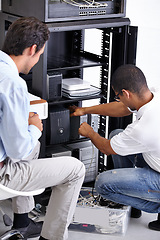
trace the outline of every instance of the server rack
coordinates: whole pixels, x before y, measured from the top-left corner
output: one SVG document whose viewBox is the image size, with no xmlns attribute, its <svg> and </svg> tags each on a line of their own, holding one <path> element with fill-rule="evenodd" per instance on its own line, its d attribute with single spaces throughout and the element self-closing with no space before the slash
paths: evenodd
<svg viewBox="0 0 160 240">
<path fill-rule="evenodd" d="M 52 101 L 49 101 L 49 110 L 55 106 L 66 107 L 72 104 L 80 106 L 83 100 L 99 98 L 102 104 L 113 100 L 114 94 L 109 85 L 110 80 L 113 73 L 117 67 L 123 64 L 135 64 L 136 52 L 137 27 L 131 27 L 129 18 L 107 18 L 103 19 L 92 19 L 71 21 L 46 23 L 52 35 L 46 45 L 45 50 L 38 63 L 32 70 L 30 79 L 26 79 L 32 93 L 37 95 L 47 100 L 47 73 L 51 71 L 59 72 L 65 77 L 79 77 L 83 78 L 83 70 L 86 68 L 93 68 L 98 65 L 101 69 L 100 80 L 101 95 L 91 97 L 87 96 L 76 99 L 68 99 L 64 97 L 60 99 Z M 85 32 L 88 29 L 96 29 L 100 31 L 102 36 L 101 41 L 101 54 L 99 55 L 84 50 Z M 104 137 L 106 136 L 106 129 L 109 133 L 112 129 L 119 128 L 124 128 L 127 124 L 131 122 L 131 117 L 119 118 L 109 118 L 109 125 L 106 121 L 106 116 L 99 116 L 99 134 Z M 2 47 L 6 31 L 11 23 L 19 17 L 8 13 L 1 12 L 0 17 L 0 28 L 1 32 L 0 47 Z M 53 144 L 48 144 L 47 141 L 46 120 L 44 120 L 44 130 L 41 139 L 41 157 L 48 157 L 57 146 Z M 105 157 L 103 153 L 99 152 L 98 163 L 98 171 L 101 172 L 106 168 L 105 161 Z M 74 139 L 74 142 L 85 141 L 88 139 Z M 63 145 L 67 144 L 71 141 L 61 144 Z"/>
</svg>

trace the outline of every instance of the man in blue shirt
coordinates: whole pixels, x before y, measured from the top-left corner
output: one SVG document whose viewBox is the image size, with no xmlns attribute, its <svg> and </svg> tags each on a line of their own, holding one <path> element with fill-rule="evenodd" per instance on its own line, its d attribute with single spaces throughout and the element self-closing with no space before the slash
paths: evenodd
<svg viewBox="0 0 160 240">
<path fill-rule="evenodd" d="M 48 206 L 46 215 L 42 228 L 42 222 L 36 223 L 32 221 L 28 218 L 28 214 L 34 207 L 33 197 L 17 197 L 12 200 L 14 214 L 13 229 L 17 229 L 27 238 L 37 237 L 41 234 L 40 239 L 63 239 L 67 239 L 67 228 L 72 219 L 80 189 L 84 179 L 84 165 L 78 160 L 72 157 L 66 157 L 38 159 L 39 148 L 39 144 L 38 140 L 42 134 L 43 126 L 42 122 L 39 118 L 38 114 L 30 113 L 30 102 L 27 87 L 25 82 L 19 75 L 19 73 L 27 74 L 30 70 L 38 61 L 45 48 L 45 44 L 49 37 L 49 31 L 46 25 L 33 17 L 27 18 L 20 18 L 13 23 L 8 29 L 2 51 L 0 51 L 0 183 L 12 189 L 22 191 L 30 191 L 42 188 L 51 187 L 53 189 Z"/>
</svg>

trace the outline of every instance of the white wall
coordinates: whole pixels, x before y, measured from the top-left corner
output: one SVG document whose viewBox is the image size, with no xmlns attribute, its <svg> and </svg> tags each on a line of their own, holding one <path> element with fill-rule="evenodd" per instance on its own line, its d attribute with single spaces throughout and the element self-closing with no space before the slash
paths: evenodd
<svg viewBox="0 0 160 240">
<path fill-rule="evenodd" d="M 131 25 L 138 26 L 138 37 L 137 56 L 136 65 L 141 68 L 145 75 L 146 76 L 149 87 L 156 86 L 156 87 L 160 87 L 160 76 L 159 72 L 160 66 L 160 59 L 159 61 L 160 55 L 160 11 L 159 13 L 160 7 L 160 0 L 127 0 L 127 7 L 126 16 L 130 18 L 131 22 Z"/>
</svg>

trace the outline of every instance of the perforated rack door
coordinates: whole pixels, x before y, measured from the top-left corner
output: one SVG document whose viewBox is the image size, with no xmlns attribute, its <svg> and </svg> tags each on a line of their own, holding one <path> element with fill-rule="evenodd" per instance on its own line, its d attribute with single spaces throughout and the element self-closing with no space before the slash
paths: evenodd
<svg viewBox="0 0 160 240">
<path fill-rule="evenodd" d="M 110 28 L 106 28 L 108 29 L 103 29 L 102 48 L 102 56 L 104 64 L 103 63 L 101 74 L 101 89 L 103 96 L 101 99 L 101 104 L 109 102 L 108 101 L 108 94 L 109 88 L 108 90 L 108 85 L 110 81 L 110 73 L 111 55 L 111 36 L 112 32 Z M 99 128 L 99 133 L 102 137 L 106 137 L 107 134 L 106 131 L 108 132 L 108 125 L 106 121 L 108 117 L 100 115 Z M 100 172 L 104 171 L 105 165 L 104 161 L 105 159 L 105 155 L 101 152 L 99 150 L 99 163 L 98 167 L 99 171 Z"/>
<path fill-rule="evenodd" d="M 114 99 L 114 93 L 111 86 L 111 78 L 113 73 L 119 65 L 128 64 L 135 64 L 136 60 L 136 54 L 137 36 L 138 28 L 127 25 L 128 26 L 123 26 L 111 28 L 103 28 L 102 52 L 102 56 L 104 64 L 102 65 L 101 80 L 101 88 L 103 95 L 101 99 L 101 104 L 113 101 Z M 104 116 L 100 116 L 99 129 L 99 134 L 103 137 L 108 137 L 109 134 L 113 129 L 120 128 L 124 129 L 128 124 L 132 122 L 132 116 L 125 117 L 121 118 L 113 118 Z M 99 167 L 98 165 L 99 172 L 103 172 L 104 170 L 112 168 L 112 163 L 111 156 L 106 156 L 99 151 Z"/>
</svg>

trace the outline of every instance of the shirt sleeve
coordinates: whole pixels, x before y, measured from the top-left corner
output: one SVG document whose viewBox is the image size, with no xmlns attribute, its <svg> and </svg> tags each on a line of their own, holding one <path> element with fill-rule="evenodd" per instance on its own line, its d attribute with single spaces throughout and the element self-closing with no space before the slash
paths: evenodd
<svg viewBox="0 0 160 240">
<path fill-rule="evenodd" d="M 32 125 L 29 126 L 28 122 L 29 112 L 29 105 L 30 103 L 28 98 L 28 94 L 27 87 L 22 86 L 24 87 L 16 88 L 12 89 L 9 93 L 6 93 L 1 96 L 2 105 L 1 110 L 2 111 L 1 122 L 0 127 L 1 125 L 1 137 L 3 145 L 7 155 L 11 158 L 18 159 L 22 159 L 28 156 L 33 150 L 37 143 L 37 142 L 41 135 L 41 132 L 36 126 Z"/>
<path fill-rule="evenodd" d="M 132 127 L 132 124 L 131 124 L 122 132 L 121 132 L 113 137 L 111 139 L 110 143 L 113 150 L 119 155 L 123 156 L 140 153 L 146 152 L 148 150 L 146 146 L 142 144 L 142 142 L 138 140 L 138 137 L 135 133 L 133 134 L 132 135 L 132 131 L 137 131 Z"/>
</svg>

